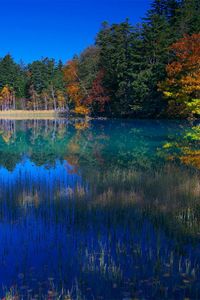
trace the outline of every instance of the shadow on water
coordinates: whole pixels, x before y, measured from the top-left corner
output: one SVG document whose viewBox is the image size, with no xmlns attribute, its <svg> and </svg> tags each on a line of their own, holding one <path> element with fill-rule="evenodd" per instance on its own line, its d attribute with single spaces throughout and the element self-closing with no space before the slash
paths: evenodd
<svg viewBox="0 0 200 300">
<path fill-rule="evenodd" d="M 23 121 L 3 120 L 0 124 L 0 271 L 1 295 L 5 295 L 6 291 L 21 298 L 53 299 L 59 296 L 64 299 L 181 299 L 185 298 L 200 299 L 200 294 L 200 180 L 199 166 L 200 160 L 200 141 L 198 124 L 163 121 L 94 121 L 90 123 L 61 120 L 49 121 Z"/>
</svg>

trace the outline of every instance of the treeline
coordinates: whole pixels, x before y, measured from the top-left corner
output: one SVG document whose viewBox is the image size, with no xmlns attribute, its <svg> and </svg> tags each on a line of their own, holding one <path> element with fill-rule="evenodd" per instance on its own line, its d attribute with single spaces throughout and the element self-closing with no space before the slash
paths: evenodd
<svg viewBox="0 0 200 300">
<path fill-rule="evenodd" d="M 142 23 L 132 26 L 128 19 L 119 24 L 109 24 L 104 22 L 101 29 L 97 35 L 95 45 L 88 48 L 65 64 L 48 58 L 35 61 L 28 65 L 18 64 L 14 62 L 11 56 L 7 55 L 0 60 L 0 110 L 14 109 L 47 110 L 52 109 L 66 111 L 72 111 L 79 114 L 89 114 L 93 116 L 100 115 L 122 117 L 197 117 L 200 113 L 200 0 L 154 0 Z"/>
</svg>

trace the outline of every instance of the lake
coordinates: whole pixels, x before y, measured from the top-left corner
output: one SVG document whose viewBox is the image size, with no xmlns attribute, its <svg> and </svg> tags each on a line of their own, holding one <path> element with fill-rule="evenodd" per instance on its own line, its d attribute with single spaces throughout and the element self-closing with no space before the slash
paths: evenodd
<svg viewBox="0 0 200 300">
<path fill-rule="evenodd" d="M 28 120 L 24 121 L 0 120 L 0 297 L 7 294 L 18 295 L 19 299 L 56 299 L 98 299 L 112 300 L 151 299 L 200 299 L 200 125 L 196 123 L 174 121 L 128 120 L 93 120 L 89 123 L 79 120 L 73 121 L 61 120 Z"/>
</svg>

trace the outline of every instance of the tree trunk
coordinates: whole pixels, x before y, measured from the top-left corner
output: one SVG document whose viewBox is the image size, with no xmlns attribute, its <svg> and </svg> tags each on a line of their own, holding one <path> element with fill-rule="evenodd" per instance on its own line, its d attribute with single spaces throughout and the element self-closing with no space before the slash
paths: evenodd
<svg viewBox="0 0 200 300">
<path fill-rule="evenodd" d="M 45 97 L 45 110 L 48 110 L 47 101 L 47 97 L 45 95 L 44 99 Z"/>
<path fill-rule="evenodd" d="M 54 110 L 56 110 L 56 101 L 55 94 L 53 86 L 51 88 L 51 92 L 53 100 L 54 106 Z"/>
<path fill-rule="evenodd" d="M 13 108 L 15 111 L 16 107 L 16 101 L 14 93 L 12 97 L 13 99 Z"/>
</svg>

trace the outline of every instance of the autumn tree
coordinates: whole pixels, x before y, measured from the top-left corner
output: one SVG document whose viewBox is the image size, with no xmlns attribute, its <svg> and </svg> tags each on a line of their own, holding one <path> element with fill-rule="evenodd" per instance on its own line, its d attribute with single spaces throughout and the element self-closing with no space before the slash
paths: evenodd
<svg viewBox="0 0 200 300">
<path fill-rule="evenodd" d="M 2 110 L 15 109 L 15 94 L 12 88 L 11 88 L 7 85 L 5 86 L 4 86 L 0 92 L 0 98 L 1 108 Z"/>
<path fill-rule="evenodd" d="M 74 59 L 70 61 L 69 61 L 63 69 L 64 75 L 64 81 L 66 85 L 66 91 L 70 101 L 71 102 L 75 112 L 79 114 L 87 114 L 89 113 L 89 109 L 84 105 L 84 99 L 87 94 L 87 92 L 84 88 L 79 77 L 78 70 L 78 59 Z"/>
<path fill-rule="evenodd" d="M 175 43 L 170 47 L 171 50 L 174 54 L 174 59 L 171 63 L 167 65 L 166 69 L 167 73 L 167 79 L 160 84 L 159 83 L 159 87 L 168 101 L 168 111 L 170 115 L 175 116 L 183 116 L 181 117 L 200 115 L 200 34 L 195 34 L 191 35 L 186 35 Z"/>
<path fill-rule="evenodd" d="M 1 59 L 0 60 L 0 89 L 2 89 L 7 86 L 10 88 L 14 96 L 13 101 L 14 102 L 12 108 L 14 109 L 17 107 L 18 101 L 15 100 L 23 98 L 25 97 L 26 82 L 27 83 L 26 69 L 22 63 L 21 64 L 17 64 L 9 54 Z"/>
<path fill-rule="evenodd" d="M 184 117 L 198 115 L 199 111 L 199 40 L 200 18 L 200 0 L 152 0 L 150 7 L 140 24 L 132 25 L 128 19 L 121 23 L 111 24 L 104 22 L 96 38 L 95 44 L 86 48 L 80 55 L 76 56 L 65 65 L 61 61 L 57 62 L 53 59 L 47 57 L 34 61 L 27 65 L 15 62 L 12 56 L 8 54 L 0 59 L 0 109 L 49 109 L 69 111 L 69 107 L 78 114 L 90 114 L 95 116 L 99 114 L 108 116 L 154 118 L 164 116 Z"/>
<path fill-rule="evenodd" d="M 93 82 L 92 87 L 87 98 L 85 99 L 85 103 L 86 103 L 92 107 L 93 113 L 95 112 L 97 113 L 101 113 L 105 111 L 105 107 L 108 102 L 109 102 L 110 98 L 108 94 L 108 92 L 104 86 L 103 82 L 105 74 L 104 70 L 100 70 L 97 74 L 97 75 L 94 81 Z"/>
</svg>

